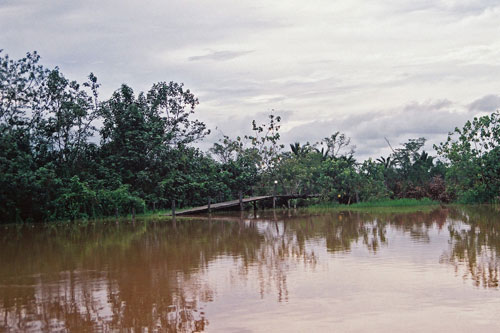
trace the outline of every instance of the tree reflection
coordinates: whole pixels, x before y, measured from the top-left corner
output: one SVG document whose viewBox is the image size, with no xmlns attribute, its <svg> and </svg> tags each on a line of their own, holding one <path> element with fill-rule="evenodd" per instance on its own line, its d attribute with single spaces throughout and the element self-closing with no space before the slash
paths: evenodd
<svg viewBox="0 0 500 333">
<path fill-rule="evenodd" d="M 236 288 L 246 281 L 257 284 L 256 291 L 262 298 L 272 295 L 279 302 L 290 301 L 289 282 L 290 273 L 300 267 L 314 271 L 320 260 L 316 252 L 325 247 L 330 254 L 349 253 L 356 248 L 364 249 L 374 255 L 389 245 L 389 231 L 401 234 L 415 242 L 426 243 L 431 241 L 431 230 L 448 228 L 450 236 L 450 249 L 441 256 L 441 263 L 451 264 L 467 278 L 471 277 L 475 285 L 491 288 L 498 288 L 498 253 L 500 246 L 498 210 L 464 208 L 438 209 L 430 212 L 399 213 L 369 213 L 339 212 L 317 215 L 285 212 L 266 215 L 229 215 L 200 220 L 156 221 L 128 223 L 91 223 L 80 225 L 32 227 L 28 226 L 12 227 L 2 230 L 0 245 L 0 330 L 42 331 L 65 330 L 158 330 L 174 332 L 204 331 L 211 324 L 205 313 L 205 305 L 217 298 L 217 287 L 206 278 L 214 263 L 226 262 L 222 274 L 230 275 Z"/>
<path fill-rule="evenodd" d="M 251 269 L 257 267 L 262 295 L 275 291 L 279 302 L 288 299 L 287 271 L 292 261 L 313 265 L 315 261 L 314 253 L 307 252 L 303 244 L 299 244 L 296 237 L 273 221 L 258 223 L 246 220 L 234 221 L 234 217 L 230 221 L 200 221 L 154 222 L 145 223 L 137 220 L 135 224 L 119 224 L 74 226 L 8 230 L 3 240 L 0 259 L 3 264 L 0 268 L 0 310 L 4 315 L 0 322 L 0 328 L 13 328 L 23 330 L 77 330 L 83 328 L 90 330 L 138 329 L 176 331 L 180 332 L 202 331 L 209 323 L 203 310 L 203 304 L 213 300 L 216 292 L 203 276 L 209 269 L 209 264 L 222 257 L 232 258 L 238 267 L 240 278 L 245 278 Z"/>
<path fill-rule="evenodd" d="M 442 209 L 437 209 L 430 212 L 396 213 L 364 213 L 347 211 L 328 214 L 323 214 L 315 216 L 298 217 L 292 225 L 297 236 L 302 241 L 313 238 L 324 238 L 326 241 L 326 247 L 331 252 L 350 252 L 352 247 L 360 242 L 372 253 L 377 253 L 381 246 L 387 246 L 388 242 L 386 234 L 388 226 L 397 231 L 407 234 L 414 240 L 420 242 L 429 242 L 429 230 L 436 226 L 441 230 L 446 222 L 447 211 Z"/>
<path fill-rule="evenodd" d="M 498 255 L 500 248 L 500 231 L 499 208 L 492 206 L 479 206 L 474 207 L 463 207 L 455 208 L 450 210 L 450 216 L 451 222 L 448 227 L 450 235 L 450 250 L 443 254 L 440 261 L 448 263 L 454 266 L 457 273 L 461 272 L 464 279 L 470 278 L 475 286 L 487 288 L 498 288 L 499 284 L 499 266 L 500 262 Z"/>
</svg>

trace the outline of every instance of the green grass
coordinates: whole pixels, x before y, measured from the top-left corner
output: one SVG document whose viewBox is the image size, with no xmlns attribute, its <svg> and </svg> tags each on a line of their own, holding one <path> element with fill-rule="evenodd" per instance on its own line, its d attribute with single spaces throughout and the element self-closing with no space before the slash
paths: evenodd
<svg viewBox="0 0 500 333">
<path fill-rule="evenodd" d="M 323 203 L 310 206 L 306 208 L 306 211 L 311 212 L 319 212 L 331 210 L 344 210 L 369 211 L 390 212 L 388 211 L 406 212 L 426 210 L 431 210 L 440 203 L 427 198 L 420 199 L 422 200 L 412 199 L 395 199 L 393 200 L 389 199 L 356 203 L 351 205 L 346 205 L 335 203 Z"/>
<path fill-rule="evenodd" d="M 368 207 L 401 207 L 416 206 L 437 205 L 440 203 L 432 200 L 428 198 L 419 199 L 421 200 L 404 198 L 405 199 L 399 199 L 389 200 L 391 199 L 384 200 L 364 202 L 357 203 L 350 206 L 357 208 Z"/>
<path fill-rule="evenodd" d="M 108 216 L 90 217 L 85 219 L 67 220 L 56 220 L 44 222 L 43 224 L 58 225 L 66 225 L 71 224 L 80 225 L 105 223 L 109 223 L 114 222 L 118 219 L 118 221 L 132 221 L 132 214 L 127 214 L 125 215 L 119 215 L 117 218 L 113 215 Z M 146 221 L 159 219 L 164 220 L 168 220 L 172 218 L 170 215 L 171 213 L 171 209 L 159 209 L 155 211 L 147 210 L 145 212 L 137 213 L 135 216 L 136 220 Z M 184 208 L 181 210 L 175 210 L 178 212 L 189 208 Z M 182 218 L 182 216 L 178 216 L 180 217 L 175 218 Z M 12 223 L 13 225 L 17 223 Z"/>
</svg>

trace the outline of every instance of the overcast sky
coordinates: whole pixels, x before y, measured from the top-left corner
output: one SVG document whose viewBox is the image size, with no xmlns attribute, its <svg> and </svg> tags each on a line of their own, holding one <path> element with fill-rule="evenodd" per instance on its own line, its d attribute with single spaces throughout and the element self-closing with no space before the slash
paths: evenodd
<svg viewBox="0 0 500 333">
<path fill-rule="evenodd" d="M 195 116 L 207 123 L 214 133 L 207 140 L 207 144 L 215 141 L 221 132 L 234 137 L 249 132 L 251 119 L 263 119 L 272 110 L 283 117 L 282 138 L 285 143 L 316 141 L 337 131 L 346 132 L 356 146 L 357 158 L 378 157 L 388 153 L 384 135 L 394 146 L 411 138 L 424 136 L 432 143 L 442 140 L 448 132 L 480 112 L 492 112 L 500 107 L 500 0 L 290 0 L 284 1 L 236 0 L 174 0 L 140 1 L 0 0 L 0 49 L 14 58 L 22 57 L 27 51 L 36 50 L 41 54 L 43 64 L 49 67 L 59 66 L 68 78 L 84 81 L 89 72 L 94 72 L 102 84 L 101 94 L 104 99 L 125 82 L 138 91 L 147 90 L 155 81 L 181 81 L 201 99 Z"/>
</svg>

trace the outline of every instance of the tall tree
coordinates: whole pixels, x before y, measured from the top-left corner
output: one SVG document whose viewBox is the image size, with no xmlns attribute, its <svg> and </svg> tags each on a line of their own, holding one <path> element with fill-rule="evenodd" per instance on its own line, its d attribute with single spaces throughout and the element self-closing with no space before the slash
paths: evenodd
<svg viewBox="0 0 500 333">
<path fill-rule="evenodd" d="M 446 179 L 453 193 L 457 195 L 459 200 L 463 202 L 488 202 L 500 199 L 500 162 L 500 119 L 500 110 L 466 122 L 462 129 L 456 128 L 449 135 L 446 141 L 435 147 L 439 155 L 443 157 L 448 165 L 446 173 Z"/>
</svg>

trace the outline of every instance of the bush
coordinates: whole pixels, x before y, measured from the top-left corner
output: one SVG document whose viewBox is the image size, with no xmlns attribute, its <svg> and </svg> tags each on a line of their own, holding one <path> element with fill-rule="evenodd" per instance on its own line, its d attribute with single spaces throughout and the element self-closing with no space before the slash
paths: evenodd
<svg viewBox="0 0 500 333">
<path fill-rule="evenodd" d="M 114 190 L 102 190 L 98 192 L 97 199 L 98 204 L 100 209 L 101 215 L 106 216 L 110 216 L 118 212 L 118 214 L 123 215 L 128 214 L 134 208 L 137 213 L 145 212 L 145 201 L 139 197 L 130 193 L 129 189 L 129 185 L 123 185 L 118 188 Z"/>
<path fill-rule="evenodd" d="M 434 176 L 431 180 L 428 186 L 428 197 L 432 199 L 433 200 L 442 202 L 447 203 L 451 201 L 451 196 L 447 191 L 446 187 L 445 182 L 442 177 L 438 176 Z"/>
<path fill-rule="evenodd" d="M 95 207 L 96 199 L 96 193 L 88 187 L 88 183 L 81 182 L 78 176 L 74 176 L 69 181 L 68 186 L 63 188 L 63 192 L 54 202 L 55 208 L 50 218 L 53 220 L 60 219 L 67 219 L 71 220 L 80 219 L 86 219 L 90 217 L 95 217 L 96 213 Z"/>
</svg>

